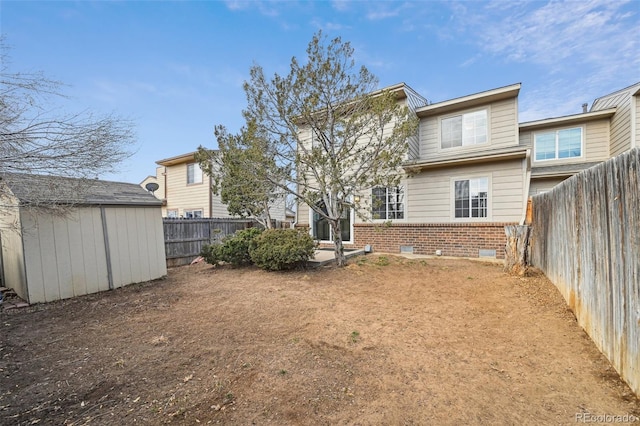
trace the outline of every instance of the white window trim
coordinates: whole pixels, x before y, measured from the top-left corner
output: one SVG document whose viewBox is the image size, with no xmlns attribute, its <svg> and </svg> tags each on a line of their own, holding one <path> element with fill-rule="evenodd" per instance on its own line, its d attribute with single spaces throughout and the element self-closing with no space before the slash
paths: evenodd
<svg viewBox="0 0 640 426">
<path fill-rule="evenodd" d="M 200 208 L 190 208 L 188 209 L 184 209 L 183 217 L 186 218 L 187 218 L 187 213 L 191 212 L 195 212 L 199 211 L 201 214 L 200 218 L 203 218 L 204 216 L 204 209 Z M 195 216 L 194 218 L 196 218 Z"/>
<path fill-rule="evenodd" d="M 439 116 L 437 122 L 437 150 L 441 153 L 454 153 L 457 151 L 465 151 L 477 149 L 486 149 L 487 146 L 491 145 L 491 105 L 487 105 L 481 107 L 472 109 L 459 111 L 446 115 Z M 477 112 L 485 109 L 487 116 L 487 135 L 485 143 L 469 145 L 465 145 L 447 148 L 442 148 L 442 121 L 454 117 Z"/>
<path fill-rule="evenodd" d="M 343 240 L 343 244 L 350 245 L 354 244 L 354 231 L 355 209 L 350 207 L 350 240 Z M 313 218 L 314 210 L 309 206 L 309 233 L 314 240 L 315 240 L 313 233 Z M 335 243 L 331 240 L 316 240 L 322 243 L 332 244 Z M 333 232 L 330 228 L 330 233 Z"/>
<path fill-rule="evenodd" d="M 391 221 L 392 222 L 407 222 L 407 217 L 408 207 L 407 200 L 408 202 L 407 191 L 407 185 L 405 181 L 401 181 L 397 186 L 402 186 L 404 190 L 404 198 L 403 205 L 404 203 L 403 219 L 379 219 L 373 218 L 373 211 L 372 213 L 373 205 L 373 199 L 372 194 L 373 188 L 370 190 L 368 195 L 369 199 L 370 206 L 368 206 L 368 212 L 371 217 L 371 221 L 374 223 L 383 223 Z"/>
<path fill-rule="evenodd" d="M 204 174 L 200 168 L 198 163 L 196 162 L 191 162 L 186 164 L 186 182 L 187 186 L 190 186 L 199 185 L 203 184 L 205 180 L 204 178 Z M 191 166 L 192 165 L 197 165 L 200 170 L 201 180 L 200 182 L 194 182 L 190 183 L 189 180 L 189 166 Z M 195 173 L 194 176 L 195 178 Z"/>
<path fill-rule="evenodd" d="M 167 209 L 166 212 L 166 217 L 169 218 L 179 218 L 179 209 Z M 175 216 L 170 216 L 170 212 L 176 213 L 175 214 Z"/>
<path fill-rule="evenodd" d="M 533 162 L 537 163 L 554 162 L 565 162 L 580 161 L 584 159 L 585 155 L 585 141 L 586 131 L 585 126 L 581 125 L 579 126 L 570 126 L 566 127 L 543 130 L 533 132 L 533 154 L 532 158 Z M 580 156 L 564 158 L 557 158 L 559 148 L 558 143 L 558 132 L 563 130 L 576 129 L 578 128 L 581 129 L 581 147 Z M 536 137 L 540 134 L 551 133 L 553 132 L 556 134 L 556 147 L 555 151 L 556 155 L 556 158 L 550 159 L 537 160 L 537 141 Z"/>
<path fill-rule="evenodd" d="M 449 204 L 450 212 L 450 220 L 453 222 L 466 222 L 470 223 L 481 222 L 488 222 L 492 221 L 493 192 L 492 189 L 492 173 L 488 172 L 489 173 L 482 173 L 472 174 L 454 177 L 450 178 L 450 200 Z M 486 178 L 488 187 L 487 202 L 487 216 L 478 218 L 471 217 L 467 218 L 459 218 L 455 216 L 455 181 L 478 179 L 480 178 Z"/>
</svg>

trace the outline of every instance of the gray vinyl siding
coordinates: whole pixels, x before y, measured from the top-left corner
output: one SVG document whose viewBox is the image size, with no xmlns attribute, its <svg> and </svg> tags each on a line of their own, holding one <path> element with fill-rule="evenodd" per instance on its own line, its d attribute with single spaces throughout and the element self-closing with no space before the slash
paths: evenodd
<svg viewBox="0 0 640 426">
<path fill-rule="evenodd" d="M 413 113 L 417 108 L 427 105 L 428 101 L 423 97 L 418 94 L 409 88 L 405 88 L 405 92 L 407 96 L 406 104 Z M 416 131 L 416 135 L 410 138 L 409 139 L 409 147 L 407 156 L 407 160 L 411 161 L 414 160 L 418 160 L 420 157 L 420 141 L 418 135 L 418 131 Z"/>
<path fill-rule="evenodd" d="M 538 166 L 545 165 L 554 165 L 568 163 L 575 163 L 605 160 L 609 158 L 609 119 L 603 119 L 579 124 L 560 126 L 552 126 L 541 129 L 521 131 L 519 137 L 520 145 L 525 146 L 531 149 L 532 162 Z M 535 161 L 534 138 L 535 133 L 554 131 L 574 127 L 583 127 L 583 153 L 582 157 L 567 159 L 546 160 L 537 162 Z"/>
<path fill-rule="evenodd" d="M 481 154 L 482 151 L 517 146 L 518 142 L 517 103 L 516 98 L 493 102 L 484 107 L 476 107 L 468 109 L 464 109 L 442 115 L 437 115 L 421 118 L 419 130 L 421 160 L 432 160 L 457 154 L 464 154 L 474 152 Z M 440 144 L 440 119 L 480 110 L 487 109 L 488 129 L 488 143 L 479 145 L 441 149 Z"/>
<path fill-rule="evenodd" d="M 473 219 L 471 221 L 496 222 L 518 222 L 522 218 L 524 205 L 525 177 L 523 159 L 480 165 L 460 166 L 455 168 L 428 170 L 412 176 L 407 179 L 407 223 L 456 223 L 471 220 L 454 218 L 453 209 L 454 200 L 452 192 L 453 180 L 483 177 L 489 177 L 489 218 Z"/>
</svg>

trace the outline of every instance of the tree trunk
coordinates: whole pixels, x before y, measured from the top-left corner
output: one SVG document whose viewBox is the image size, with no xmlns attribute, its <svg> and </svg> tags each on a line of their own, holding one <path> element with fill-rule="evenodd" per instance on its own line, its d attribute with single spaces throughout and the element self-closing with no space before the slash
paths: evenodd
<svg viewBox="0 0 640 426">
<path fill-rule="evenodd" d="M 529 266 L 529 241 L 531 230 L 530 226 L 512 226 L 505 226 L 505 231 L 507 238 L 507 242 L 505 248 L 505 270 L 510 273 L 521 276 L 526 276 Z"/>
<path fill-rule="evenodd" d="M 265 201 L 264 204 L 264 213 L 266 224 L 266 229 L 272 229 L 273 227 L 272 223 L 269 209 L 269 205 L 267 201 Z"/>
<path fill-rule="evenodd" d="M 337 266 L 342 267 L 346 265 L 346 258 L 344 254 L 344 250 L 341 233 L 340 224 L 340 219 L 336 220 L 331 220 L 330 223 L 333 235 L 334 247 L 334 252 Z"/>
</svg>

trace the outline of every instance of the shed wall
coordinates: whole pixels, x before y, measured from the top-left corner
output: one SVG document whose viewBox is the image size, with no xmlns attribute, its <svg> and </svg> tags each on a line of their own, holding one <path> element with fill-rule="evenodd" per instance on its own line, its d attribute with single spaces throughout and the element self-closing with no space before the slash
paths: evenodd
<svg viewBox="0 0 640 426">
<path fill-rule="evenodd" d="M 160 208 L 122 207 L 107 207 L 105 211 L 108 244 L 110 253 L 111 267 L 114 288 L 122 287 L 129 284 L 156 279 L 166 275 L 165 251 L 162 220 Z"/>
<path fill-rule="evenodd" d="M 161 211 L 159 207 L 104 207 L 104 224 L 101 207 L 78 207 L 64 216 L 54 216 L 45 212 L 21 211 L 22 229 L 27 288 L 23 297 L 31 303 L 46 302 L 83 295 L 159 278 L 166 275 L 166 271 Z M 113 282 L 111 288 L 109 282 L 109 265 Z"/>
<path fill-rule="evenodd" d="M 3 270 L 1 271 L 3 280 L 2 285 L 13 289 L 19 297 L 27 299 L 27 290 L 22 239 L 20 232 L 20 226 L 19 213 L 17 207 L 3 207 L 0 216 L 0 237 L 2 262 L 0 266 Z"/>
<path fill-rule="evenodd" d="M 95 208 L 77 208 L 63 216 L 54 216 L 45 212 L 21 211 L 23 240 L 29 303 L 47 302 L 92 293 L 109 289 L 105 251 L 100 210 Z"/>
</svg>

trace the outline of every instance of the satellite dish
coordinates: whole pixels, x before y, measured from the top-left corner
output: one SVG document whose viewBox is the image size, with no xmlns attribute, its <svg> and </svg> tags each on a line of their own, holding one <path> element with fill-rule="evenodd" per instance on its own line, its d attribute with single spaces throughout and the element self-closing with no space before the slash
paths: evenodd
<svg viewBox="0 0 640 426">
<path fill-rule="evenodd" d="M 154 193 L 158 188 L 159 190 L 159 186 L 157 183 L 153 182 L 150 182 L 146 184 L 145 187 L 149 192 Z"/>
</svg>

